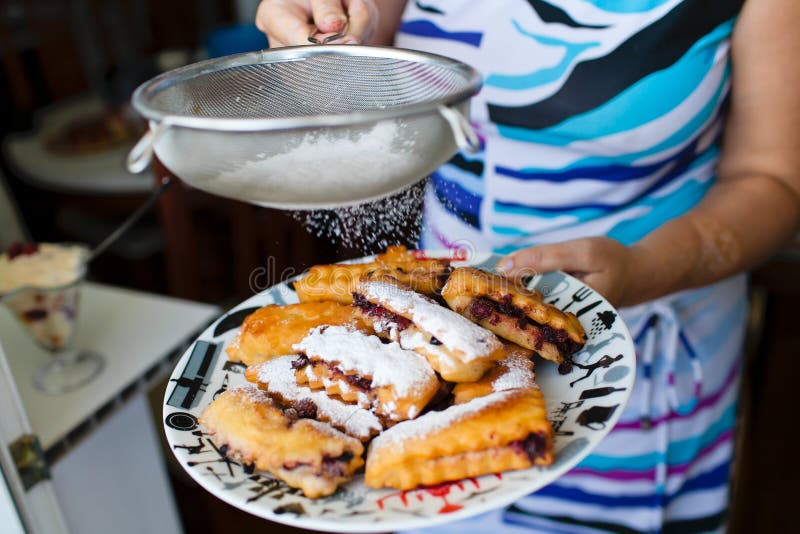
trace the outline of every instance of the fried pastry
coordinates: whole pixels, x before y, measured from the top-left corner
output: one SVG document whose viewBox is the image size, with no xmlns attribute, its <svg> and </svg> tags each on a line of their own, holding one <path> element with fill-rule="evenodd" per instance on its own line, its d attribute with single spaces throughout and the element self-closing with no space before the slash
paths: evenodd
<svg viewBox="0 0 800 534">
<path fill-rule="evenodd" d="M 382 422 L 372 412 L 360 407 L 329 396 L 326 392 L 313 390 L 307 387 L 297 384 L 293 363 L 297 357 L 293 355 L 279 357 L 266 362 L 248 367 L 245 372 L 246 379 L 255 384 L 285 410 L 293 409 L 300 418 L 308 418 L 329 423 L 335 428 L 363 442 L 368 441 L 383 430 Z"/>
<path fill-rule="evenodd" d="M 425 356 L 431 365 L 445 380 L 453 382 L 466 382 L 478 380 L 491 368 L 493 361 L 503 357 L 502 345 L 495 335 L 429 298 L 414 291 L 394 278 L 379 274 L 365 275 L 359 282 L 354 293 L 354 305 L 363 311 L 364 317 L 373 321 L 372 325 L 377 334 L 397 342 L 405 349 L 413 350 Z"/>
<path fill-rule="evenodd" d="M 554 432 L 546 418 L 545 402 L 539 389 L 514 389 L 490 394 L 439 412 L 430 412 L 414 420 L 400 423 L 385 431 L 372 441 L 368 451 L 365 481 L 367 486 L 375 488 L 389 487 L 403 490 L 513 469 L 522 469 L 537 465 L 552 464 Z"/>
<path fill-rule="evenodd" d="M 400 263 L 417 261 L 418 257 L 413 251 L 402 245 L 389 245 L 384 252 L 376 256 L 376 261 L 383 263 Z"/>
<path fill-rule="evenodd" d="M 454 269 L 442 291 L 442 297 L 452 309 L 500 336 L 521 346 L 535 351 L 544 358 L 560 364 L 571 360 L 571 355 L 582 348 L 587 338 L 583 328 L 575 315 L 563 312 L 554 306 L 543 302 L 539 293 L 527 289 L 520 284 L 499 275 L 468 267 Z"/>
<path fill-rule="evenodd" d="M 306 276 L 295 282 L 294 287 L 301 302 L 329 300 L 349 304 L 353 301 L 352 293 L 358 280 L 366 273 L 377 273 L 391 275 L 419 292 L 429 295 L 435 295 L 440 292 L 451 269 L 448 259 L 416 259 L 413 253 L 402 247 L 395 246 L 388 248 L 384 254 L 378 255 L 375 261 L 367 263 L 351 264 L 318 265 L 310 268 Z"/>
<path fill-rule="evenodd" d="M 416 417 L 439 390 L 440 383 L 433 370 L 425 359 L 415 352 L 403 349 L 396 343 L 383 343 L 380 339 L 346 327 L 330 326 L 315 329 L 293 348 L 303 354 L 294 362 L 297 382 L 313 389 L 324 388 L 329 395 L 334 395 L 368 409 L 392 423 Z"/>
<path fill-rule="evenodd" d="M 322 325 L 351 325 L 356 328 L 369 329 L 367 325 L 351 307 L 335 302 L 309 302 L 289 305 L 269 305 L 261 308 L 249 315 L 244 321 L 239 331 L 226 350 L 230 360 L 250 365 L 263 362 L 272 358 L 292 353 L 292 345 L 300 341 L 312 328 Z"/>
<path fill-rule="evenodd" d="M 253 386 L 226 390 L 207 406 L 199 418 L 200 423 L 213 435 L 216 443 L 227 448 L 228 454 L 246 464 L 252 463 L 257 469 L 266 471 L 283 480 L 290 486 L 301 489 L 307 497 L 314 498 L 332 494 L 340 484 L 347 482 L 363 464 L 363 445 L 359 440 L 346 435 L 327 424 L 310 419 L 297 419 L 282 410 L 261 391 Z"/>
<path fill-rule="evenodd" d="M 501 360 L 496 361 L 487 374 L 480 381 L 455 384 L 451 392 L 454 404 L 463 404 L 475 398 L 485 396 L 495 392 L 516 389 L 526 389 L 539 387 L 535 384 L 534 362 L 531 360 L 533 352 L 529 350 L 510 343 L 504 343 L 504 349 L 506 356 Z"/>
</svg>

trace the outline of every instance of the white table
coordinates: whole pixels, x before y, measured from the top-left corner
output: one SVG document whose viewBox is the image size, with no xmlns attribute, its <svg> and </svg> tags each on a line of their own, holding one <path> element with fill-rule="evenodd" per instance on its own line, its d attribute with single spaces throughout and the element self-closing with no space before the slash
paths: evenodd
<svg viewBox="0 0 800 534">
<path fill-rule="evenodd" d="M 157 438 L 161 426 L 152 424 L 145 394 L 149 384 L 167 373 L 176 355 L 221 311 L 213 306 L 86 282 L 83 289 L 76 345 L 102 354 L 107 361 L 103 373 L 86 386 L 64 395 L 48 396 L 33 388 L 31 378 L 33 371 L 51 356 L 36 346 L 5 308 L 0 311 L 0 337 L 32 427 L 51 462 L 53 483 L 71 531 L 84 533 L 121 532 L 173 532 L 180 529 Z"/>
<path fill-rule="evenodd" d="M 184 346 L 194 334 L 219 314 L 219 309 L 214 306 L 86 282 L 82 290 L 76 346 L 93 350 L 105 357 L 105 366 L 101 375 L 85 386 L 67 394 L 52 396 L 46 395 L 33 388 L 31 380 L 34 370 L 50 358 L 49 353 L 37 347 L 4 306 L 0 312 L 0 336 L 32 426 L 45 450 L 50 449 L 77 427 L 91 419 L 95 414 L 124 393 L 129 394 L 148 373 L 155 374 L 159 367 L 172 352 Z"/>
</svg>

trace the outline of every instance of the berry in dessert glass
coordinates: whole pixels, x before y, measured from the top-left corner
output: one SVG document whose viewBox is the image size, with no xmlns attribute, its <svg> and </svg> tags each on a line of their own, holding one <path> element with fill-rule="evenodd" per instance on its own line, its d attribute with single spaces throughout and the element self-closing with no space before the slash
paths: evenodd
<svg viewBox="0 0 800 534">
<path fill-rule="evenodd" d="M 16 318 L 35 342 L 53 356 L 33 373 L 33 386 L 41 392 L 52 395 L 63 394 L 85 385 L 100 373 L 104 365 L 104 359 L 96 353 L 75 348 L 74 344 L 81 285 L 86 275 L 88 250 L 85 246 L 74 244 L 44 244 L 15 243 L 0 255 L 0 300 Z"/>
</svg>

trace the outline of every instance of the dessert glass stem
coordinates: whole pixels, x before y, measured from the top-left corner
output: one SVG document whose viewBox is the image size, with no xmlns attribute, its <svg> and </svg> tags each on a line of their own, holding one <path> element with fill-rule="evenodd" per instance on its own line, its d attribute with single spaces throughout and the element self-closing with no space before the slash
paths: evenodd
<svg viewBox="0 0 800 534">
<path fill-rule="evenodd" d="M 53 357 L 35 371 L 33 377 L 34 387 L 45 394 L 54 395 L 63 394 L 81 387 L 97 376 L 102 370 L 104 366 L 104 359 L 99 355 L 93 352 L 79 349 L 66 349 L 52 353 Z"/>
</svg>

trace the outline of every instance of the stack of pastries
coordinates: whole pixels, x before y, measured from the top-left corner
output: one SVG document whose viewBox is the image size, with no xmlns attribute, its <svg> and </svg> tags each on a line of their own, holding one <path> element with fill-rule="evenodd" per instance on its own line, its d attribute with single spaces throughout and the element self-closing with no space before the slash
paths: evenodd
<svg viewBox="0 0 800 534">
<path fill-rule="evenodd" d="M 387 487 L 405 489 L 553 462 L 553 430 L 547 419 L 544 399 L 534 380 L 533 353 L 557 363 L 569 362 L 572 354 L 583 346 L 586 336 L 575 316 L 543 302 L 539 294 L 512 280 L 474 268 L 453 268 L 447 260 L 420 258 L 414 252 L 395 245 L 368 264 L 314 266 L 295 286 L 300 303 L 267 306 L 249 315 L 226 350 L 230 359 L 247 365 L 245 376 L 250 385 L 226 391 L 205 408 L 199 422 L 230 455 L 278 477 L 312 498 L 329 495 L 365 466 L 365 485 L 376 488 Z"/>
</svg>

